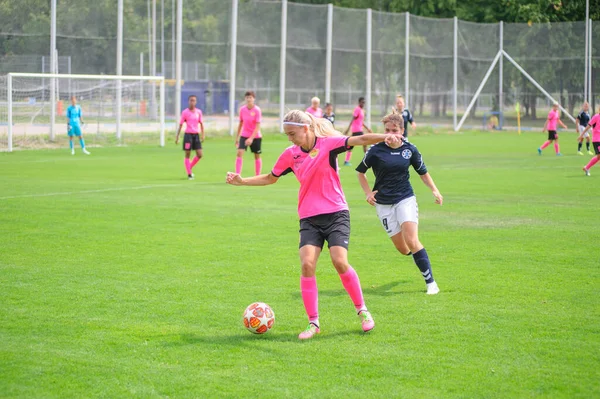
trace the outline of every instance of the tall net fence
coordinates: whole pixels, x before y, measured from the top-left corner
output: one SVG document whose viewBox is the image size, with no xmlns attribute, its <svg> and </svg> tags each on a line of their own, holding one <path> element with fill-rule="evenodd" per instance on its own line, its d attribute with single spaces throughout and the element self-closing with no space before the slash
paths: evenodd
<svg viewBox="0 0 600 399">
<path fill-rule="evenodd" d="M 431 19 L 412 15 L 287 2 L 287 19 L 282 19 L 284 4 L 281 0 L 240 1 L 238 6 L 235 81 L 231 82 L 232 0 L 183 0 L 182 79 L 181 103 L 185 106 L 189 94 L 197 94 L 199 105 L 217 130 L 230 128 L 226 115 L 240 108 L 245 90 L 254 90 L 265 115 L 264 127 L 278 127 L 279 109 L 307 108 L 313 96 L 330 99 L 344 124 L 359 97 L 366 97 L 373 121 L 389 110 L 398 94 L 404 95 L 417 120 L 424 124 L 451 126 L 463 117 L 476 92 L 481 92 L 465 121 L 467 127 L 482 127 L 486 118 L 495 115 L 502 118 L 505 126 L 516 126 L 516 104 L 520 105 L 522 124 L 540 127 L 551 101 L 524 76 L 524 70 L 572 114 L 577 112 L 585 96 L 585 22 L 526 24 L 482 24 L 450 19 Z M 175 78 L 176 0 L 124 0 L 123 75 L 163 75 L 166 79 L 166 114 L 172 124 L 180 110 L 175 109 Z M 81 0 L 76 3 L 58 0 L 56 36 L 59 73 L 86 74 L 116 74 L 117 6 L 111 0 Z M 0 76 L 10 72 L 50 72 L 50 11 L 48 2 L 41 4 L 34 0 L 23 0 L 19 2 L 5 2 L 0 17 Z M 592 23 L 592 93 L 600 93 L 600 22 Z M 501 48 L 516 62 L 517 67 L 504 56 L 492 70 L 486 82 L 482 81 Z M 47 102 L 47 90 L 39 90 L 35 100 L 37 104 Z M 6 115 L 5 86 L 0 98 L 0 115 Z M 285 58 L 282 64 L 282 25 L 286 25 Z M 234 88 L 235 108 L 230 111 L 229 96 Z M 589 97 L 594 107 L 600 102 L 600 97 L 594 94 Z M 371 65 L 370 94 L 367 76 L 368 59 Z M 149 98 L 156 99 L 155 87 L 149 87 Z M 281 88 L 282 73 L 286 78 Z"/>
</svg>

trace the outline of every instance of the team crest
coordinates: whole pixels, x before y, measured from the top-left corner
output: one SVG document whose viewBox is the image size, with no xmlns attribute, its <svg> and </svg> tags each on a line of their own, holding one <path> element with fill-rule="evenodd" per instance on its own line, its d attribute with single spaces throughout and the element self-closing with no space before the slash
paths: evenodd
<svg viewBox="0 0 600 399">
<path fill-rule="evenodd" d="M 312 149 L 314 150 L 310 151 L 309 155 L 311 158 L 312 159 L 316 158 L 319 152 L 319 149 Z"/>
<path fill-rule="evenodd" d="M 404 159 L 410 159 L 412 155 L 412 151 L 408 149 L 404 149 L 401 154 Z"/>
</svg>

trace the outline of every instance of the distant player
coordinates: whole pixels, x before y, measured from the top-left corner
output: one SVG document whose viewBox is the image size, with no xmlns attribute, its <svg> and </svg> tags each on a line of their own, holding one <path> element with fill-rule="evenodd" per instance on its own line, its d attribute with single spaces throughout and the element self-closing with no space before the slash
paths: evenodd
<svg viewBox="0 0 600 399">
<path fill-rule="evenodd" d="M 243 154 L 249 146 L 255 158 L 255 174 L 260 175 L 262 167 L 261 153 L 262 135 L 260 129 L 262 114 L 261 110 L 255 103 L 255 94 L 252 90 L 245 93 L 245 100 L 246 104 L 241 107 L 239 111 L 239 124 L 235 144 L 237 151 L 236 162 L 235 167 L 236 173 L 241 174 L 243 163 Z"/>
<path fill-rule="evenodd" d="M 341 186 L 336 155 L 348 150 L 349 146 L 374 144 L 386 140 L 391 144 L 400 142 L 400 137 L 391 135 L 370 135 L 359 137 L 345 137 L 323 118 L 316 118 L 310 114 L 299 110 L 294 110 L 287 113 L 284 118 L 284 131 L 293 145 L 284 150 L 270 173 L 244 179 L 238 174 L 228 173 L 226 182 L 233 185 L 262 186 L 276 183 L 280 177 L 292 172 L 300 183 L 298 207 L 300 225 L 301 295 L 309 321 L 308 327 L 299 335 L 299 339 L 309 339 L 320 332 L 318 305 L 318 293 L 316 279 L 316 265 L 324 244 L 327 240 L 332 263 L 339 275 L 343 285 L 350 297 L 361 321 L 363 331 L 367 332 L 374 328 L 375 323 L 365 304 L 359 278 L 356 272 L 348 262 L 348 248 L 350 237 L 350 217 L 347 203 Z"/>
<path fill-rule="evenodd" d="M 583 133 L 587 133 L 591 128 L 593 132 L 592 145 L 595 153 L 595 157 L 593 157 L 590 161 L 583 169 L 586 175 L 590 177 L 589 169 L 593 166 L 600 161 L 600 107 L 598 113 L 592 117 L 588 125 L 584 130 Z"/>
<path fill-rule="evenodd" d="M 590 150 L 590 136 L 589 132 L 583 133 L 588 124 L 590 120 L 589 109 L 589 105 L 588 101 L 583 103 L 582 110 L 578 115 L 576 119 L 576 131 L 579 133 L 578 138 L 578 155 L 584 155 L 581 151 L 582 146 L 584 137 L 586 140 L 586 146 L 588 154 L 593 155 L 593 154 Z"/>
<path fill-rule="evenodd" d="M 331 122 L 334 127 L 335 125 L 335 114 L 333 111 L 333 107 L 331 103 L 327 103 L 325 106 L 325 111 L 324 109 L 323 117 Z"/>
<path fill-rule="evenodd" d="M 364 111 L 365 101 L 364 97 L 360 97 L 358 101 L 358 106 L 354 109 L 351 121 L 345 133 L 347 136 L 350 129 L 352 137 L 359 136 L 363 136 L 363 129 L 367 129 L 368 133 L 373 133 L 371 129 L 364 123 L 365 115 Z M 351 165 L 350 161 L 351 159 L 353 146 L 349 148 L 346 154 L 344 165 L 349 166 Z M 366 154 L 367 149 L 367 145 L 363 145 L 363 150 Z"/>
<path fill-rule="evenodd" d="M 307 108 L 305 112 L 306 112 L 312 115 L 316 118 L 320 118 L 323 117 L 323 110 L 319 107 L 320 105 L 320 99 L 317 97 L 313 97 L 311 100 L 311 106 Z"/>
<path fill-rule="evenodd" d="M 188 107 L 182 112 L 178 129 L 175 143 L 178 144 L 180 134 L 184 121 L 186 125 L 183 144 L 183 149 L 185 153 L 184 163 L 186 172 L 189 180 L 194 179 L 193 168 L 203 156 L 202 143 L 205 139 L 202 110 L 196 108 L 197 98 L 194 94 L 188 97 Z M 193 149 L 197 154 L 190 163 L 190 156 Z"/>
<path fill-rule="evenodd" d="M 417 125 L 414 121 L 412 113 L 406 107 L 404 97 L 401 95 L 397 95 L 396 100 L 396 110 L 400 113 L 403 118 L 404 128 L 404 132 L 403 134 L 406 139 L 408 136 L 408 123 L 410 123 L 412 128 L 416 129 Z"/>
<path fill-rule="evenodd" d="M 419 174 L 422 181 L 432 192 L 437 204 L 442 205 L 443 199 L 428 171 L 417 148 L 407 141 L 394 144 L 379 143 L 370 148 L 363 160 L 356 169 L 359 182 L 366 196 L 367 202 L 376 207 L 377 213 L 382 225 L 398 251 L 404 255 L 412 255 L 414 261 L 426 282 L 427 294 L 432 295 L 439 293 L 439 289 L 433 277 L 429 257 L 418 237 L 418 207 L 415 195 L 409 180 L 409 170 L 411 166 Z M 395 111 L 383 118 L 385 133 L 397 135 L 402 133 L 404 122 L 400 114 Z M 372 167 L 375 175 L 375 181 L 372 191 L 365 174 Z"/>
<path fill-rule="evenodd" d="M 67 109 L 66 113 L 67 121 L 67 130 L 69 138 L 69 142 L 72 155 L 76 154 L 75 153 L 73 141 L 74 136 L 77 136 L 83 153 L 87 155 L 92 154 L 85 149 L 85 143 L 82 135 L 81 124 L 83 124 L 82 114 L 81 107 L 77 103 L 76 96 L 71 96 L 71 105 Z"/>
<path fill-rule="evenodd" d="M 553 141 L 556 155 L 559 156 L 561 155 L 558 141 L 557 124 L 559 124 L 565 129 L 567 128 L 564 124 L 560 119 L 559 108 L 558 103 L 554 103 L 552 109 L 549 113 L 542 132 L 548 131 L 548 139 L 542 146 L 538 148 L 538 154 L 542 156 L 542 150 L 549 146 Z"/>
</svg>

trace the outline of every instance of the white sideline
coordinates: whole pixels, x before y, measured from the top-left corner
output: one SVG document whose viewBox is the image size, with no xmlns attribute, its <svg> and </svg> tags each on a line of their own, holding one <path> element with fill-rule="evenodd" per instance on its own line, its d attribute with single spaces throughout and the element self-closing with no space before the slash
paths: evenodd
<svg viewBox="0 0 600 399">
<path fill-rule="evenodd" d="M 26 194 L 22 195 L 8 196 L 0 197 L 0 200 L 24 198 L 45 197 L 67 195 L 87 194 L 92 193 L 98 193 L 115 191 L 119 191 L 138 190 L 154 188 L 167 187 L 178 187 L 186 185 L 190 185 L 190 183 L 182 183 L 180 184 L 165 184 L 151 185 L 131 187 L 120 187 L 103 189 L 91 190 L 76 191 L 68 192 L 61 192 L 38 194 Z M 216 184 L 211 182 L 194 182 L 193 185 L 206 184 Z"/>
</svg>

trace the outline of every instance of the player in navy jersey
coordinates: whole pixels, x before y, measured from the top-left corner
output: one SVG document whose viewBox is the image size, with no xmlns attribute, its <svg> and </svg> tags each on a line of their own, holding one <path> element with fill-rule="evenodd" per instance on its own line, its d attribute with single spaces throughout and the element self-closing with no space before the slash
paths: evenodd
<svg viewBox="0 0 600 399">
<path fill-rule="evenodd" d="M 335 114 L 333 111 L 333 106 L 331 103 L 327 103 L 324 110 L 323 117 L 324 118 L 328 120 L 335 126 Z"/>
<path fill-rule="evenodd" d="M 590 150 L 590 137 L 589 133 L 585 129 L 590 121 L 589 108 L 589 102 L 584 102 L 582 107 L 582 111 L 578 115 L 576 119 L 576 130 L 578 134 L 578 155 L 584 155 L 581 151 L 584 137 L 586 140 L 586 146 L 588 154 L 593 155 L 593 154 Z"/>
<path fill-rule="evenodd" d="M 409 168 L 412 166 L 426 186 L 430 188 L 437 204 L 442 205 L 443 199 L 428 171 L 417 148 L 406 140 L 402 142 L 392 146 L 382 143 L 372 146 L 356 169 L 360 184 L 366 196 L 367 202 L 376 207 L 377 213 L 385 230 L 399 252 L 405 255 L 412 255 L 415 262 L 425 280 L 427 287 L 427 294 L 434 295 L 440 291 L 433 277 L 429 257 L 418 237 L 418 207 L 415 195 L 409 180 Z M 399 112 L 395 111 L 382 119 L 386 134 L 402 134 L 404 122 Z M 371 191 L 365 172 L 372 167 L 375 175 L 375 183 Z"/>
<path fill-rule="evenodd" d="M 403 121 L 403 129 L 404 127 L 403 135 L 406 139 L 408 136 L 408 124 L 409 122 L 414 130 L 417 126 L 414 121 L 412 113 L 406 108 L 405 103 L 404 97 L 401 95 L 397 95 L 396 100 L 396 109 L 397 113 L 401 114 Z"/>
</svg>

